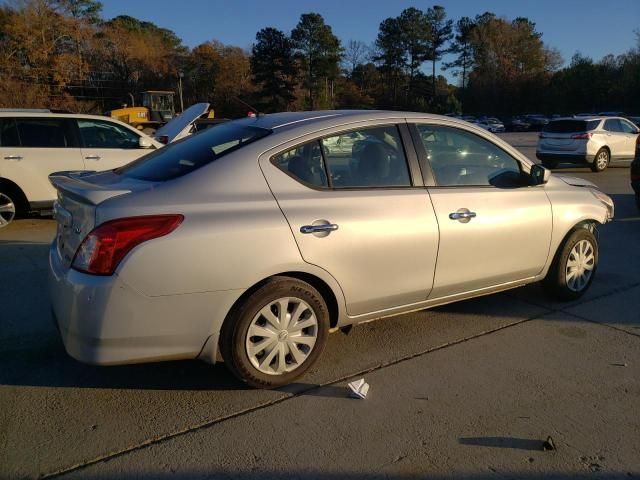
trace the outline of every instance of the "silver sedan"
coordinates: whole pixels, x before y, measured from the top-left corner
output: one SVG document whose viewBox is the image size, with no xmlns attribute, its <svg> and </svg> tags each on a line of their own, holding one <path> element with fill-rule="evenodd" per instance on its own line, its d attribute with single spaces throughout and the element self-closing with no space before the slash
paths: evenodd
<svg viewBox="0 0 640 480">
<path fill-rule="evenodd" d="M 59 195 L 55 207 L 57 235 L 50 249 L 50 288 L 54 313 L 68 354 L 81 361 L 99 365 L 196 358 L 215 363 L 219 353 L 234 374 L 251 386 L 269 388 L 287 384 L 304 373 L 319 358 L 330 332 L 366 321 L 470 298 L 541 281 L 550 294 L 561 299 L 576 299 L 590 287 L 598 265 L 598 246 L 594 230 L 613 217 L 613 201 L 587 181 L 553 175 L 489 132 L 457 119 L 426 114 L 376 111 L 331 111 L 271 114 L 230 122 L 160 149 L 124 167 L 104 173 L 62 172 L 49 176 Z M 350 148 L 333 148 L 345 138 L 351 139 Z"/>
</svg>

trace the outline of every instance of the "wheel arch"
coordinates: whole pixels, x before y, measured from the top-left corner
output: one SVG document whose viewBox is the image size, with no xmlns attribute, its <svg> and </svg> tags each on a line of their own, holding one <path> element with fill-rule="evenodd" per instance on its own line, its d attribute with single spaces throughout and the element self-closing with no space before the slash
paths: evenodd
<svg viewBox="0 0 640 480">
<path fill-rule="evenodd" d="M 598 242 L 599 242 L 597 227 L 603 224 L 602 222 L 594 218 L 585 218 L 578 221 L 568 228 L 560 240 L 550 252 L 546 266 L 542 273 L 542 277 L 545 277 L 556 260 L 557 257 L 562 248 L 571 234 L 580 229 L 587 229 L 593 234 Z"/>
<path fill-rule="evenodd" d="M 309 284 L 319 292 L 327 305 L 329 313 L 330 327 L 333 328 L 337 327 L 340 317 L 340 310 L 336 294 L 326 281 L 318 276 L 308 272 L 298 271 L 286 271 L 271 275 L 257 282 L 242 293 L 234 303 L 225 317 L 223 324 L 227 320 L 234 310 L 240 306 L 244 302 L 256 291 L 273 278 L 291 278 L 303 281 Z"/>
<path fill-rule="evenodd" d="M 3 191 L 5 189 L 9 192 L 13 193 L 18 198 L 14 199 L 19 202 L 19 207 L 20 213 L 27 213 L 29 210 L 29 203 L 27 198 L 22 189 L 14 182 L 4 177 L 0 177 L 0 191 Z"/>
</svg>

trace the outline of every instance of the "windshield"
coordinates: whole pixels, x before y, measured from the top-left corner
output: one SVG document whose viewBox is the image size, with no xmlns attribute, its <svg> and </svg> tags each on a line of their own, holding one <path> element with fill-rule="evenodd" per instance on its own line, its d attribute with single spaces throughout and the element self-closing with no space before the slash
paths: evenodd
<svg viewBox="0 0 640 480">
<path fill-rule="evenodd" d="M 271 133 L 271 131 L 266 129 L 242 125 L 230 122 L 169 145 L 114 171 L 119 174 L 146 181 L 165 181 L 182 176 L 198 169 L 220 158 L 230 152 L 240 148 Z"/>
<path fill-rule="evenodd" d="M 543 128 L 543 131 L 549 133 L 569 133 L 586 132 L 595 129 L 600 121 L 598 120 L 585 121 L 583 120 L 556 120 L 558 121 L 553 121 Z"/>
</svg>

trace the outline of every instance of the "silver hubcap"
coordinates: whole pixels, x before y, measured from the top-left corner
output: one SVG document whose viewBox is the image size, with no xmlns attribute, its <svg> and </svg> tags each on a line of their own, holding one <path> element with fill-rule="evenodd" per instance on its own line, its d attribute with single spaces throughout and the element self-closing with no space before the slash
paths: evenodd
<svg viewBox="0 0 640 480">
<path fill-rule="evenodd" d="M 260 310 L 253 319 L 248 329 L 246 340 L 246 352 L 251 362 L 256 369 L 263 373 L 271 375 L 278 375 L 293 371 L 305 362 L 313 349 L 317 339 L 318 331 L 318 321 L 312 308 L 303 300 L 293 297 L 284 297 L 271 302 Z"/>
<path fill-rule="evenodd" d="M 566 280 L 568 288 L 574 292 L 578 292 L 584 289 L 592 275 L 595 264 L 595 254 L 593 245 L 588 240 L 581 240 L 574 246 L 569 255 L 566 268 Z"/>
<path fill-rule="evenodd" d="M 5 226 L 9 224 L 13 220 L 15 216 L 16 210 L 15 206 L 12 200 L 6 195 L 0 192 L 0 228 Z"/>
<path fill-rule="evenodd" d="M 601 151 L 598 155 L 596 160 L 598 169 L 602 170 L 603 169 L 607 166 L 608 162 L 608 155 L 605 151 Z"/>
</svg>

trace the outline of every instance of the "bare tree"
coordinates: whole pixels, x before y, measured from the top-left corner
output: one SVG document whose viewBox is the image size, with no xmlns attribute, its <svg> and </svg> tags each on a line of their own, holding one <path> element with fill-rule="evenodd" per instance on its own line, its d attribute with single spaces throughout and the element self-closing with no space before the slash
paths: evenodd
<svg viewBox="0 0 640 480">
<path fill-rule="evenodd" d="M 345 70 L 348 70 L 350 78 L 352 76 L 357 66 L 363 63 L 368 58 L 368 47 L 364 42 L 356 40 L 349 40 L 346 47 L 343 60 L 345 66 Z"/>
</svg>

